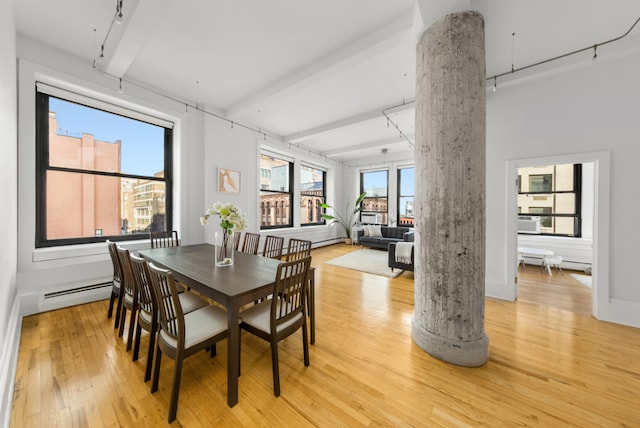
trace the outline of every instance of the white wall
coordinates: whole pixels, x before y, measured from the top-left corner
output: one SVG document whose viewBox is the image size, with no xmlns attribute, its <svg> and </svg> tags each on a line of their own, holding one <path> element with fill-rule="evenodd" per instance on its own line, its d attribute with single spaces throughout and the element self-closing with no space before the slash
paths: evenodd
<svg viewBox="0 0 640 428">
<path fill-rule="evenodd" d="M 335 227 L 317 226 L 300 227 L 299 210 L 299 200 L 294 200 L 294 228 L 260 230 L 260 219 L 258 210 L 259 200 L 259 151 L 263 147 L 273 153 L 282 155 L 295 161 L 295 176 L 299 177 L 298 169 L 301 161 L 327 169 L 327 192 L 332 199 L 340 197 L 343 186 L 342 168 L 339 164 L 273 139 L 269 137 L 265 140 L 254 132 L 237 125 L 232 128 L 229 122 L 204 113 L 205 133 L 204 151 L 202 158 L 204 162 L 204 196 L 201 201 L 201 207 L 195 218 L 188 219 L 202 229 L 202 240 L 212 243 L 214 233 L 219 230 L 219 221 L 210 221 L 205 227 L 201 227 L 197 218 L 217 201 L 234 203 L 247 215 L 248 225 L 247 231 L 269 235 L 283 236 L 287 239 L 292 237 L 311 240 L 315 247 L 332 243 L 339 234 Z M 240 171 L 240 194 L 219 193 L 217 187 L 217 168 L 224 168 Z M 264 241 L 264 237 L 261 241 L 261 248 Z"/>
<path fill-rule="evenodd" d="M 619 55 L 554 74 L 502 86 L 494 93 L 489 93 L 487 99 L 487 284 L 488 294 L 506 298 L 513 297 L 512 255 L 506 253 L 515 240 L 507 226 L 516 220 L 507 216 L 512 208 L 507 204 L 511 189 L 508 166 L 532 158 L 563 157 L 567 159 L 589 157 L 588 153 L 604 153 L 600 173 L 609 175 L 606 164 L 610 156 L 610 189 L 601 189 L 599 198 L 609 198 L 611 205 L 603 209 L 596 207 L 596 214 L 601 219 L 608 218 L 610 226 L 599 231 L 600 241 L 593 244 L 608 245 L 609 251 L 599 264 L 608 267 L 608 274 L 597 283 L 601 294 L 597 296 L 596 315 L 600 319 L 640 326 L 640 287 L 634 267 L 637 244 L 640 240 L 640 231 L 636 226 L 640 199 L 637 192 L 637 184 L 640 178 L 638 136 L 640 132 L 640 86 L 637 79 L 640 74 L 640 55 L 636 52 L 631 55 Z"/>
<path fill-rule="evenodd" d="M 9 410 L 11 405 L 20 326 L 19 309 L 16 298 L 17 288 L 16 276 L 17 264 L 16 252 L 17 242 L 16 226 L 17 222 L 17 116 L 16 93 L 15 31 L 11 3 L 7 0 L 1 0 L 0 5 L 0 142 L 2 154 L 0 158 L 0 183 L 2 183 L 3 207 L 0 211 L 0 271 L 0 426 L 8 425 Z"/>
<path fill-rule="evenodd" d="M 17 41 L 18 71 L 18 116 L 19 138 L 18 144 L 19 180 L 17 264 L 17 282 L 22 314 L 29 314 L 107 297 L 111 289 L 104 288 L 90 292 L 85 292 L 54 299 L 45 299 L 43 294 L 108 281 L 113 271 L 105 244 L 97 244 L 35 249 L 35 81 L 41 81 L 96 97 L 174 122 L 174 186 L 175 196 L 174 225 L 180 232 L 184 242 L 201 242 L 199 226 L 188 221 L 202 207 L 202 164 L 201 160 L 203 135 L 201 113 L 191 110 L 187 113 L 184 106 L 130 85 L 124 85 L 124 94 L 118 93 L 118 81 L 106 76 L 86 62 L 28 38 L 19 35 Z M 148 247 L 148 242 L 142 241 L 129 247 L 134 248 Z"/>
</svg>

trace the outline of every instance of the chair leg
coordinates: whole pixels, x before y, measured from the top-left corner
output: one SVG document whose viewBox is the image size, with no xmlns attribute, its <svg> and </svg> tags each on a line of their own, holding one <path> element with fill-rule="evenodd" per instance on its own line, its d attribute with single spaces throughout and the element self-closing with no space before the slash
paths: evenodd
<svg viewBox="0 0 640 428">
<path fill-rule="evenodd" d="M 151 373 L 153 365 L 153 356 L 155 344 L 156 333 L 157 327 L 153 325 L 149 334 L 149 345 L 147 355 L 146 370 L 145 368 L 144 382 L 147 382 L 151 377 Z"/>
<path fill-rule="evenodd" d="M 280 397 L 279 367 L 278 350 L 277 345 L 277 341 L 273 341 L 271 344 L 272 356 L 273 375 L 274 391 L 274 395 L 277 397 Z"/>
<path fill-rule="evenodd" d="M 124 332 L 124 327 L 126 316 L 127 309 L 123 306 L 121 310 L 120 319 L 120 323 L 118 333 L 118 337 L 122 337 Z"/>
<path fill-rule="evenodd" d="M 172 389 L 169 414 L 168 419 L 169 423 L 173 422 L 176 418 L 178 402 L 180 386 L 181 379 L 182 361 L 182 357 L 178 356 L 175 361 L 174 383 Z"/>
<path fill-rule="evenodd" d="M 151 389 L 151 393 L 153 393 L 157 391 L 158 387 L 159 375 L 161 362 L 162 352 L 158 345 L 156 345 L 156 354 L 155 361 L 153 369 L 153 377 Z"/>
<path fill-rule="evenodd" d="M 109 320 L 112 316 L 113 312 L 113 308 L 116 296 L 116 295 L 117 294 L 112 291 L 111 293 L 108 310 L 108 318 Z"/>
<path fill-rule="evenodd" d="M 307 329 L 306 320 L 302 327 L 303 347 L 304 360 L 304 364 L 307 368 L 310 364 L 309 357 L 309 348 L 308 333 Z"/>
<path fill-rule="evenodd" d="M 115 317 L 114 328 L 118 328 L 119 327 L 121 314 L 123 304 L 122 303 L 122 299 L 120 295 L 118 295 L 117 300 L 116 313 Z"/>
<path fill-rule="evenodd" d="M 215 357 L 217 354 L 216 344 L 214 342 L 214 344 L 210 346 L 210 355 L 211 357 Z"/>
<path fill-rule="evenodd" d="M 130 317 L 130 321 L 127 340 L 126 349 L 127 352 L 130 351 L 132 346 L 133 340 L 134 331 L 137 323 L 137 308 L 134 307 L 131 311 Z"/>
<path fill-rule="evenodd" d="M 139 356 L 139 352 L 141 337 L 141 331 L 142 329 L 140 323 L 138 322 L 136 326 L 134 338 L 134 348 L 132 357 L 132 361 L 137 361 Z"/>
</svg>

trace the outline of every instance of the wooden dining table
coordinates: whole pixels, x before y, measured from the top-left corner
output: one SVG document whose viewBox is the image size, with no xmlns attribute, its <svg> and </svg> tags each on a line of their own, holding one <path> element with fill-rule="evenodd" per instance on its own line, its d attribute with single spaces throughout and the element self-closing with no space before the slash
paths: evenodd
<svg viewBox="0 0 640 428">
<path fill-rule="evenodd" d="M 240 309 L 245 305 L 270 295 L 273 291 L 277 267 L 280 262 L 270 258 L 238 252 L 234 255 L 234 265 L 219 267 L 214 264 L 214 246 L 209 244 L 192 245 L 142 250 L 138 253 L 147 260 L 171 271 L 176 279 L 199 293 L 212 299 L 225 307 L 227 311 L 228 327 L 228 359 L 227 370 L 228 392 L 227 403 L 232 408 L 238 401 L 238 385 L 240 354 L 240 338 L 239 315 Z M 308 312 L 310 319 L 310 342 L 315 344 L 315 269 L 311 267 L 309 286 Z"/>
</svg>

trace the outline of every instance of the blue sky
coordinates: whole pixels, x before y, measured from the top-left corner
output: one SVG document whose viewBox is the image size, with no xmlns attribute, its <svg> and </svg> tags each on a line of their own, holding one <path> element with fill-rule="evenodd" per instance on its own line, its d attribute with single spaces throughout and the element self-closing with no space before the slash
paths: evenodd
<svg viewBox="0 0 640 428">
<path fill-rule="evenodd" d="M 92 134 L 96 140 L 111 142 L 121 140 L 122 157 L 121 164 L 123 173 L 142 175 L 151 175 L 164 169 L 164 128 L 77 104 L 50 97 L 49 110 L 56 113 L 58 128 L 55 133 L 80 138 L 82 133 Z"/>
</svg>

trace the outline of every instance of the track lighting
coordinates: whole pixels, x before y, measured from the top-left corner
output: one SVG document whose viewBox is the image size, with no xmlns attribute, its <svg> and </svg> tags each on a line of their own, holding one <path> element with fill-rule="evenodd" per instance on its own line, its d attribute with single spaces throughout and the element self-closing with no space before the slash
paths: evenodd
<svg viewBox="0 0 640 428">
<path fill-rule="evenodd" d="M 598 57 L 597 54 L 597 49 L 598 45 L 596 44 L 593 45 L 594 54 L 592 58 L 592 62 L 596 62 Z"/>
<path fill-rule="evenodd" d="M 115 22 L 118 24 L 122 24 L 123 16 L 123 0 L 117 0 L 116 9 Z"/>
<path fill-rule="evenodd" d="M 122 83 L 122 79 L 120 76 L 119 81 L 119 87 L 118 91 L 119 93 L 123 93 Z"/>
<path fill-rule="evenodd" d="M 494 92 L 498 91 L 497 90 L 497 78 L 498 77 L 494 76 L 494 84 L 492 90 Z"/>
</svg>

